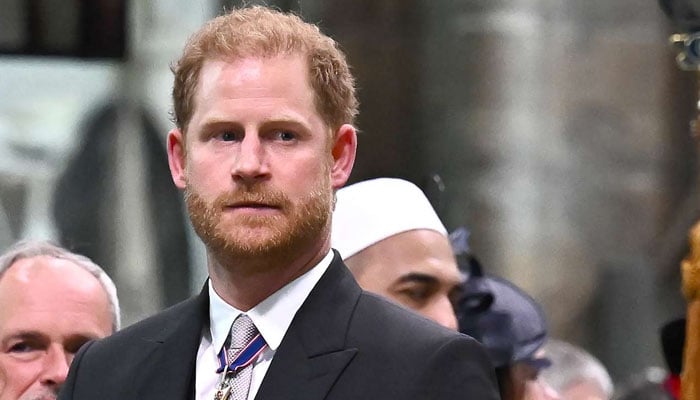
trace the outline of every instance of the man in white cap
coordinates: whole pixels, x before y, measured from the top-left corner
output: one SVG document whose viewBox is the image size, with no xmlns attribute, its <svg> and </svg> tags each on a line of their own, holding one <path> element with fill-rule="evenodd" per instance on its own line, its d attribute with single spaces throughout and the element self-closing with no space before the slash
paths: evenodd
<svg viewBox="0 0 700 400">
<path fill-rule="evenodd" d="M 337 191 L 337 201 L 332 222 L 332 247 L 336 248 L 362 288 L 390 299 L 451 329 L 458 329 L 453 306 L 454 297 L 458 295 L 462 279 L 444 226 L 424 194 L 417 186 L 405 180 L 393 178 L 379 178 L 353 184 Z"/>
</svg>

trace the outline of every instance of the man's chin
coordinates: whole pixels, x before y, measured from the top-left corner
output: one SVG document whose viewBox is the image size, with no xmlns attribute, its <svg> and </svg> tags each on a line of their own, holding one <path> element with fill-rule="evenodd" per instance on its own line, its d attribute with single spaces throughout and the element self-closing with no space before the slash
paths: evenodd
<svg viewBox="0 0 700 400">
<path fill-rule="evenodd" d="M 239 228 L 237 232 L 229 232 L 226 234 L 220 234 L 207 243 L 210 248 L 216 253 L 226 259 L 243 259 L 259 257 L 263 257 L 278 250 L 281 246 L 278 233 L 268 227 L 250 227 L 248 228 Z"/>
<path fill-rule="evenodd" d="M 31 393 L 24 395 L 19 399 L 17 400 L 56 400 L 58 395 L 58 394 L 51 391 L 46 390 L 38 393 Z"/>
</svg>

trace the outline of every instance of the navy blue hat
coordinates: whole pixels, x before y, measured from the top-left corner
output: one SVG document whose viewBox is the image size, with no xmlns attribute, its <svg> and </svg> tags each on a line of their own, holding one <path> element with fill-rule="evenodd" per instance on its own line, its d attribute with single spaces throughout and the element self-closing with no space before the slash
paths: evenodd
<svg viewBox="0 0 700 400">
<path fill-rule="evenodd" d="M 470 275 L 463 285 L 463 294 L 457 308 L 457 312 L 460 331 L 473 337 L 483 344 L 490 356 L 495 367 L 503 367 L 518 362 L 525 362 L 539 369 L 551 365 L 548 359 L 535 357 L 537 350 L 545 343 L 547 336 L 546 320 L 541 306 L 528 294 L 507 280 L 494 276 L 484 274 L 478 261 L 472 256 L 462 255 L 459 259 L 461 269 Z"/>
</svg>

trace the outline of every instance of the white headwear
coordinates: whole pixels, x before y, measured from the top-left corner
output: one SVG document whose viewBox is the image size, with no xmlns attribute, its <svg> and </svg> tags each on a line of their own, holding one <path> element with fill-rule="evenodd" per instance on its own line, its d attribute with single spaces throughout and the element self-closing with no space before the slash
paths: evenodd
<svg viewBox="0 0 700 400">
<path fill-rule="evenodd" d="M 331 246 L 340 252 L 343 259 L 348 258 L 373 244 L 396 234 L 417 229 L 427 229 L 437 231 L 447 237 L 447 231 L 423 192 L 413 183 L 398 178 L 378 178 L 357 183 L 340 189 L 336 192 L 337 200 L 332 220 Z"/>
</svg>

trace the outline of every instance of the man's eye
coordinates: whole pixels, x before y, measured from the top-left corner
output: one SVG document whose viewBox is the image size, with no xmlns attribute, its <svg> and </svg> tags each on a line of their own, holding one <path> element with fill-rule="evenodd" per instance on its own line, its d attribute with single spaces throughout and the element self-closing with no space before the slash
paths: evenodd
<svg viewBox="0 0 700 400">
<path fill-rule="evenodd" d="M 38 359 L 43 353 L 44 347 L 36 343 L 24 341 L 13 343 L 7 348 L 6 353 L 10 356 L 17 360 L 24 361 L 30 361 Z"/>
<path fill-rule="evenodd" d="M 417 286 L 415 287 L 405 288 L 399 291 L 401 295 L 413 302 L 419 303 L 425 301 L 430 295 L 430 291 L 428 287 L 424 286 Z"/>
<path fill-rule="evenodd" d="M 10 344 L 7 350 L 7 353 L 12 354 L 20 358 L 25 359 L 32 358 L 44 349 L 39 343 L 34 343 L 30 341 L 20 341 L 15 343 Z"/>
<path fill-rule="evenodd" d="M 19 342 L 10 346 L 8 351 L 14 353 L 22 353 L 30 351 L 34 348 L 27 343 L 25 342 Z"/>
<path fill-rule="evenodd" d="M 228 132 L 223 132 L 221 135 L 221 140 L 226 141 L 234 141 L 237 139 L 237 135 L 233 132 L 227 131 Z"/>
<path fill-rule="evenodd" d="M 285 141 L 290 141 L 295 139 L 297 137 L 296 136 L 293 132 L 287 131 L 279 131 L 277 134 L 280 140 Z"/>
</svg>

